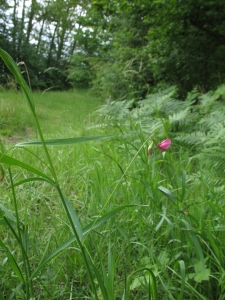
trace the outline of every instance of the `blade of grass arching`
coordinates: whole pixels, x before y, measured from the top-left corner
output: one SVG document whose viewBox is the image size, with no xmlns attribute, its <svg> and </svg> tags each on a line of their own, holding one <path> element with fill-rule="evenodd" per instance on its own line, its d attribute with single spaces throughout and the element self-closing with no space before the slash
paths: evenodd
<svg viewBox="0 0 225 300">
<path fill-rule="evenodd" d="M 17 222 L 13 223 L 15 222 L 12 223 L 10 219 L 9 221 L 6 217 L 3 217 L 3 218 L 5 222 L 4 224 L 6 224 L 9 228 L 19 244 L 21 243 L 20 239 L 14 228 L 15 227 L 16 229 L 17 225 Z"/>
<path fill-rule="evenodd" d="M 70 216 L 71 221 L 73 224 L 73 230 L 74 232 L 74 228 L 78 235 L 80 241 L 84 240 L 83 239 L 83 233 L 78 217 L 77 213 L 75 209 L 67 199 L 64 194 L 62 194 L 64 202 L 66 206 L 68 212 Z"/>
<path fill-rule="evenodd" d="M 79 143 L 95 141 L 110 138 L 115 137 L 115 135 L 108 135 L 104 136 L 90 136 L 82 137 L 68 138 L 58 139 L 44 140 L 46 146 L 59 146 L 75 144 Z M 43 146 L 42 141 L 38 140 L 33 140 L 35 141 L 21 142 L 15 145 L 19 147 L 24 146 Z"/>
<path fill-rule="evenodd" d="M 135 180 L 135 181 L 139 181 L 145 188 L 150 198 L 154 200 L 154 198 L 153 194 L 149 188 L 149 187 L 148 183 L 147 183 L 142 180 L 138 178 L 133 176 L 129 176 L 129 178 L 131 178 Z"/>
<path fill-rule="evenodd" d="M 49 167 L 54 179 L 54 181 L 58 183 L 57 176 L 52 162 L 49 153 L 45 144 L 43 135 L 36 115 L 33 101 L 30 89 L 27 84 L 22 75 L 17 65 L 9 54 L 0 48 L 0 57 L 1 57 L 8 68 L 14 76 L 20 85 L 23 92 L 27 101 L 29 107 L 33 116 L 40 139 L 42 143 L 44 152 L 46 156 L 47 160 L 49 164 Z"/>
<path fill-rule="evenodd" d="M 185 286 L 185 264 L 183 260 L 180 260 L 179 262 L 181 274 L 181 282 L 180 293 L 178 297 L 178 300 L 182 300 L 183 299 L 183 295 Z"/>
<path fill-rule="evenodd" d="M 25 281 L 23 277 L 22 273 L 19 266 L 18 265 L 15 259 L 9 250 L 7 252 L 7 256 L 10 264 L 13 270 L 18 278 L 21 282 L 25 283 Z"/>
<path fill-rule="evenodd" d="M 118 213 L 127 208 L 136 207 L 138 206 L 136 205 L 125 205 L 113 209 L 107 212 L 96 220 L 92 222 L 83 228 L 83 235 L 87 234 L 89 231 L 95 229 L 99 226 L 113 217 Z"/>
<path fill-rule="evenodd" d="M 9 218 L 10 222 L 9 220 L 10 223 L 12 221 L 15 226 L 17 221 L 16 218 L 4 205 L 0 203 L 0 211 L 3 211 L 5 215 Z M 22 222 L 19 223 L 22 225 Z M 5 218 L 4 214 L 3 217 L 4 218 Z"/>
<path fill-rule="evenodd" d="M 35 168 L 29 165 L 24 163 L 21 161 L 4 154 L 0 152 L 0 162 L 9 166 L 17 166 L 22 168 L 35 174 L 44 178 L 53 183 L 54 183 L 52 179 L 48 176 L 42 172 Z"/>
<path fill-rule="evenodd" d="M 163 214 L 159 214 L 163 217 L 161 219 L 155 228 L 155 231 L 158 231 L 166 217 L 166 209 L 167 208 L 163 207 Z"/>
<path fill-rule="evenodd" d="M 52 253 L 45 257 L 45 256 L 50 245 L 50 238 L 49 240 L 43 255 L 41 260 L 38 266 L 32 274 L 30 278 L 31 279 L 33 279 L 45 266 L 59 255 L 64 251 L 65 251 L 68 246 L 72 243 L 77 240 L 76 236 L 72 236 L 72 237 L 55 249 Z"/>
<path fill-rule="evenodd" d="M 0 248 L 2 248 L 8 251 L 8 248 L 2 240 L 1 238 L 0 241 Z"/>
<path fill-rule="evenodd" d="M 99 150 L 95 148 L 94 150 L 99 153 L 104 155 L 108 157 L 116 163 L 120 170 L 123 175 L 124 173 L 123 168 L 122 167 L 118 161 L 114 158 L 108 154 L 104 152 L 100 151 Z"/>
<path fill-rule="evenodd" d="M 34 110 L 34 107 L 30 90 L 20 71 L 18 67 L 10 55 L 2 49 L 0 47 L 0 56 L 3 60 L 5 64 L 11 72 L 16 79 L 20 85 L 26 97 L 27 101 L 27 102 L 31 110 Z"/>
<path fill-rule="evenodd" d="M 176 196 L 166 188 L 162 186 L 159 186 L 158 188 L 167 198 L 173 202 L 175 202 L 176 198 Z"/>
<path fill-rule="evenodd" d="M 51 260 L 55 258 L 63 251 L 72 243 L 77 240 L 77 238 L 75 235 L 62 244 L 50 254 L 46 257 L 44 259 L 44 254 L 42 259 L 39 265 L 32 275 L 31 278 L 33 278 L 40 270 L 44 268 L 46 264 L 50 262 Z M 99 226 L 113 217 L 118 213 L 124 209 L 128 207 L 135 207 L 138 205 L 127 205 L 125 206 L 116 208 L 108 212 L 101 217 L 96 221 L 91 223 L 85 227 L 84 227 L 83 231 L 83 235 L 87 234 L 90 230 L 94 230 L 95 229 Z"/>
<path fill-rule="evenodd" d="M 50 262 L 53 258 L 57 257 L 58 254 L 62 251 L 59 247 L 48 256 L 45 259 L 45 255 L 46 255 L 50 245 L 51 237 L 51 235 L 46 246 L 43 254 L 38 266 L 32 274 L 31 273 L 30 280 L 32 280 L 46 265 L 46 264 Z M 58 249 L 60 250 L 59 251 L 58 250 L 56 254 L 55 251 Z"/>
<path fill-rule="evenodd" d="M 43 181 L 47 182 L 51 184 L 55 187 L 55 186 L 52 181 L 50 181 L 44 178 L 36 177 L 31 177 L 33 178 L 28 178 L 20 181 L 16 183 L 14 183 L 14 187 L 16 187 L 26 183 L 38 181 Z"/>
</svg>

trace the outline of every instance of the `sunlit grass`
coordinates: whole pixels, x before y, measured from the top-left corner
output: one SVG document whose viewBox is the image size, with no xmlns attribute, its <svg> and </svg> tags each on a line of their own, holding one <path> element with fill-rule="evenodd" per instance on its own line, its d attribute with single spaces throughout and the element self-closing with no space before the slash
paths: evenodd
<svg viewBox="0 0 225 300">
<path fill-rule="evenodd" d="M 40 122 L 40 124 L 46 138 L 53 137 L 65 137 L 82 136 L 87 134 L 88 128 L 93 122 L 93 116 L 92 112 L 96 110 L 99 106 L 103 104 L 101 100 L 92 95 L 89 91 L 85 91 L 73 90 L 75 91 L 61 92 L 48 91 L 44 92 L 34 92 L 33 95 L 36 112 Z M 6 138 L 9 138 L 17 140 L 21 137 L 21 139 L 31 138 L 35 136 L 35 129 L 32 117 L 21 92 L 9 92 L 4 90 L 0 90 L 0 134 Z"/>
<path fill-rule="evenodd" d="M 61 92 L 46 92 L 41 94 L 35 95 L 34 99 L 36 107 L 37 114 L 40 120 L 41 125 L 46 136 L 47 135 L 56 137 L 57 135 L 65 137 L 68 137 L 80 135 L 86 135 L 86 132 L 93 121 L 93 117 L 92 112 L 94 112 L 99 106 L 103 104 L 101 100 L 92 95 L 89 91 L 81 91 L 73 90 L 75 91 Z"/>
</svg>

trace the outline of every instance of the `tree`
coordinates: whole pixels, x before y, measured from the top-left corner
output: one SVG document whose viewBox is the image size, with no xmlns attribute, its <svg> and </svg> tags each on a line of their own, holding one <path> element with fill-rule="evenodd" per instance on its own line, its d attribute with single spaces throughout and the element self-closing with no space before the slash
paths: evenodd
<svg viewBox="0 0 225 300">
<path fill-rule="evenodd" d="M 225 10 L 225 3 L 222 1 L 205 1 L 199 0 L 195 1 L 191 0 L 187 1 L 181 1 L 175 2 L 172 1 L 163 3 L 161 2 L 156 3 L 155 9 L 157 13 L 155 17 L 155 25 L 149 31 L 149 37 L 151 57 L 151 62 L 155 77 L 157 82 L 163 81 L 171 84 L 175 84 L 179 87 L 180 91 L 183 96 L 195 86 L 198 86 L 203 93 L 219 84 L 225 77 L 225 63 L 223 59 L 223 55 L 225 43 L 225 23 L 223 17 Z"/>
</svg>

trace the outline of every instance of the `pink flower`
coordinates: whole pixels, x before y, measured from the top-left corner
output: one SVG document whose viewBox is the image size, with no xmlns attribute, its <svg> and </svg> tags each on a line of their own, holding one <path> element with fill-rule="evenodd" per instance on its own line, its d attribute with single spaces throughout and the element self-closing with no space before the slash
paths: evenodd
<svg viewBox="0 0 225 300">
<path fill-rule="evenodd" d="M 164 151 L 171 146 L 171 141 L 168 137 L 167 139 L 158 144 L 157 143 L 157 147 L 161 150 Z"/>
</svg>

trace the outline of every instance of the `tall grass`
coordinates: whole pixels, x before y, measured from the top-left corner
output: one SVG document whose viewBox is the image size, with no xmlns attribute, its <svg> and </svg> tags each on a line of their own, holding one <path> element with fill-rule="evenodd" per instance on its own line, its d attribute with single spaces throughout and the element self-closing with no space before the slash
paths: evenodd
<svg viewBox="0 0 225 300">
<path fill-rule="evenodd" d="M 2 233 L 0 243 L 1 275 L 2 279 L 0 286 L 2 299 L 146 299 L 224 299 L 224 224 L 223 185 L 215 186 L 215 182 L 209 180 L 211 164 L 195 156 L 198 148 L 183 145 L 185 123 L 181 115 L 189 121 L 184 115 L 186 107 L 179 114 L 180 104 L 173 101 L 171 91 L 161 95 L 154 95 L 148 103 L 142 102 L 140 109 L 130 111 L 130 103 L 112 103 L 101 108 L 102 117 L 97 119 L 83 108 L 90 105 L 85 96 L 82 105 L 73 92 L 32 95 L 26 91 L 31 111 L 35 102 L 35 118 L 45 138 L 35 141 L 31 140 L 29 144 L 21 142 L 15 146 L 3 145 L 0 161 L 5 172 L 5 178 L 1 186 L 1 225 Z M 156 143 L 169 136 L 172 140 L 172 146 L 164 153 L 153 145 L 152 156 L 147 156 L 147 149 L 153 138 Z M 0 52 L 12 69 L 17 68 L 4 52 Z M 183 132 L 176 136 L 174 130 L 182 125 Z M 173 117 L 166 117 L 168 111 L 173 111 Z M 99 104 L 97 100 L 92 108 L 97 108 Z M 116 136 L 106 138 L 110 132 Z M 21 77 L 16 72 L 15 76 L 21 81 Z M 22 87 L 27 88 L 22 81 Z M 33 131 L 36 140 L 36 130 Z"/>
<path fill-rule="evenodd" d="M 1 49 L 0 55 L 20 85 L 23 92 L 35 124 L 39 141 L 18 144 L 19 148 L 29 145 L 37 145 L 42 147 L 42 150 L 37 152 L 24 150 L 20 148 L 19 156 L 24 153 L 27 157 L 31 156 L 34 163 L 30 163 L 28 158 L 25 162 L 19 158 L 14 158 L 16 150 L 12 155 L 7 155 L 2 144 L 1 162 L 8 169 L 9 181 L 11 187 L 14 211 L 14 215 L 3 205 L 1 205 L 1 216 L 2 224 L 6 226 L 11 233 L 11 238 L 13 238 L 17 255 L 9 247 L 6 239 L 1 239 L 1 246 L 7 257 L 2 261 L 10 265 L 14 273 L 14 280 L 8 285 L 4 280 L 2 288 L 3 292 L 2 297 L 5 295 L 9 298 L 21 297 L 25 299 L 33 299 L 36 297 L 49 299 L 52 294 L 51 288 L 46 287 L 46 278 L 50 281 L 52 276 L 41 275 L 46 271 L 59 254 L 74 243 L 72 254 L 69 258 L 70 263 L 75 267 L 78 260 L 82 267 L 81 271 L 86 273 L 88 277 L 88 282 L 86 285 L 86 293 L 91 295 L 95 298 L 111 299 L 115 299 L 114 288 L 114 279 L 116 255 L 114 254 L 116 250 L 111 248 L 109 241 L 108 243 L 108 271 L 104 266 L 104 257 L 100 256 L 100 269 L 94 260 L 93 249 L 94 244 L 89 233 L 94 231 L 100 226 L 111 219 L 119 212 L 134 205 L 121 205 L 118 207 L 110 207 L 109 203 L 115 190 L 113 189 L 107 201 L 98 210 L 98 215 L 86 226 L 82 226 L 75 207 L 69 201 L 63 192 L 58 179 L 58 171 L 54 164 L 53 160 L 47 146 L 71 144 L 108 138 L 111 136 L 97 136 L 73 138 L 68 138 L 53 140 L 45 140 L 43 134 L 36 112 L 35 104 L 31 93 L 18 68 L 10 56 Z M 60 215 L 59 219 L 65 224 L 69 236 L 60 246 L 58 235 L 55 246 L 52 251 L 51 233 L 47 235 L 44 249 L 40 250 L 35 237 L 33 246 L 30 242 L 31 238 L 30 231 L 29 214 L 27 210 L 20 212 L 24 209 L 23 204 L 20 208 L 16 190 L 19 187 L 29 184 L 37 188 L 42 183 L 50 187 L 51 192 L 60 199 L 63 208 L 65 212 L 64 219 Z M 14 166 L 18 166 L 21 170 L 33 173 L 34 176 L 26 176 L 20 179 L 18 175 L 16 181 L 10 169 Z M 150 276 L 153 280 L 149 290 L 149 298 L 153 292 L 153 298 L 156 299 L 156 288 L 153 273 L 149 272 Z M 35 249 L 40 256 L 39 260 L 36 263 L 32 260 L 34 253 L 30 251 L 35 244 Z M 110 231 L 114 235 L 113 223 L 110 223 Z M 36 165 L 37 162 L 42 166 L 41 171 Z M 124 296 L 126 297 L 128 289 L 124 288 Z M 50 228 L 55 228 L 56 221 L 54 221 Z M 40 283 L 40 293 L 36 289 Z M 72 298 L 73 292 L 72 289 L 70 293 L 70 298 Z M 50 209 L 50 220 L 53 213 Z M 71 289 L 73 285 L 73 280 L 71 283 Z M 42 285 L 43 278 L 45 283 Z M 26 198 L 29 195 L 25 193 Z M 58 276 L 56 276 L 58 285 Z"/>
</svg>

